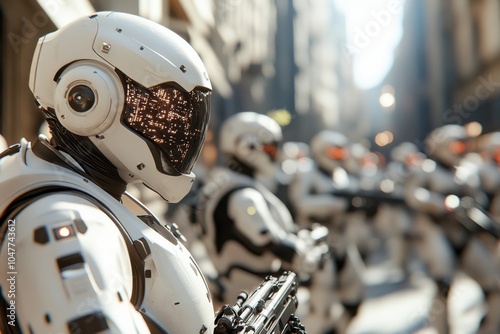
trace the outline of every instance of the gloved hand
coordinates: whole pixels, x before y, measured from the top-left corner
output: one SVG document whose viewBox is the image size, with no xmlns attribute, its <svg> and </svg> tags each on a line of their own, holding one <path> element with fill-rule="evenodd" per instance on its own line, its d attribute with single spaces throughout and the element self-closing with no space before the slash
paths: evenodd
<svg viewBox="0 0 500 334">
<path fill-rule="evenodd" d="M 326 242 L 329 233 L 328 228 L 319 224 L 313 224 L 307 228 L 299 230 L 297 234 L 300 239 L 305 241 L 310 247 Z"/>
<path fill-rule="evenodd" d="M 322 243 L 312 246 L 308 246 L 304 248 L 297 252 L 297 256 L 295 256 L 293 263 L 294 270 L 301 276 L 304 275 L 310 275 L 317 271 L 321 266 L 324 260 L 328 257 L 329 253 L 329 246 L 325 243 Z"/>
</svg>

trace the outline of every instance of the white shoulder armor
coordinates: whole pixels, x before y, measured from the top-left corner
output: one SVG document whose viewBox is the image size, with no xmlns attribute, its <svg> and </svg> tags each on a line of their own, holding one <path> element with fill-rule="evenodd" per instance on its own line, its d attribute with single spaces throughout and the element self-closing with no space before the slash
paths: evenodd
<svg viewBox="0 0 500 334">
<path fill-rule="evenodd" d="M 22 332 L 60 333 L 69 332 L 93 332 L 109 330 L 110 333 L 123 333 L 131 330 L 143 333 L 149 332 L 144 320 L 129 301 L 132 291 L 132 274 L 128 252 L 118 229 L 105 213 L 87 200 L 75 194 L 58 193 L 45 196 L 36 200 L 6 222 L 3 228 L 7 229 L 0 253 L 0 266 L 7 269 L 0 272 L 0 284 L 7 309 L 8 326 L 19 326 Z"/>
<path fill-rule="evenodd" d="M 83 236 L 74 223 L 75 241 L 81 248 L 82 258 L 88 262 L 85 256 L 88 246 L 103 257 L 97 268 L 102 268 L 104 273 L 114 269 L 113 265 L 101 267 L 101 263 L 121 263 L 123 258 L 129 257 L 129 269 L 122 269 L 124 277 L 107 277 L 111 286 L 122 279 L 121 298 L 134 305 L 143 315 L 149 325 L 161 332 L 176 333 L 209 333 L 213 331 L 214 310 L 208 287 L 202 274 L 189 252 L 165 225 L 161 225 L 155 217 L 139 203 L 129 196 L 124 196 L 122 204 L 82 175 L 65 167 L 41 159 L 35 155 L 28 142 L 22 141 L 18 153 L 0 158 L 0 218 L 5 219 L 13 203 L 29 194 L 42 195 L 31 207 L 39 202 L 46 204 L 44 195 L 56 203 L 52 206 L 53 216 L 44 214 L 44 220 L 33 219 L 37 214 L 34 208 L 31 218 L 21 216 L 24 210 L 15 217 L 18 228 L 27 219 L 32 219 L 29 226 L 32 230 L 53 222 L 46 220 L 50 217 L 63 217 L 74 209 L 72 202 L 81 200 L 73 196 L 67 205 L 59 201 L 61 192 L 67 190 L 81 194 L 89 207 L 101 212 L 97 217 L 106 217 L 100 223 L 106 220 L 114 223 L 110 237 L 119 232 L 126 247 L 126 251 L 106 248 L 111 244 L 106 234 L 96 236 L 91 243 L 83 243 L 79 241 Z M 65 308 L 66 298 L 64 293 L 47 300 L 40 299 L 40 303 L 55 303 L 56 298 L 60 298 L 58 308 Z M 94 279 L 97 285 L 91 286 L 101 292 L 105 291 L 102 285 L 104 281 L 96 273 Z M 32 237 L 28 245 L 17 242 L 17 249 L 34 247 Z M 60 274 L 60 270 L 54 261 L 52 270 Z M 24 278 L 33 282 L 38 281 L 36 276 Z M 60 251 L 60 241 L 51 243 Z M 49 229 L 47 233 L 51 237 L 55 232 Z M 59 289 L 68 289 L 63 286 L 61 279 Z M 126 205 L 135 207 L 132 212 Z M 115 287 L 114 296 L 118 299 Z"/>
</svg>

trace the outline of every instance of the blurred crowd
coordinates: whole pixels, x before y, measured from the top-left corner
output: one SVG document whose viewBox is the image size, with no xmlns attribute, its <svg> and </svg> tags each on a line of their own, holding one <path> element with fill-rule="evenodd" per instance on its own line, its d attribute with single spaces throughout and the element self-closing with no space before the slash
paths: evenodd
<svg viewBox="0 0 500 334">
<path fill-rule="evenodd" d="M 407 141 L 394 147 L 389 160 L 359 143 L 349 141 L 344 133 L 327 129 L 314 136 L 310 142 L 283 142 L 280 128 L 274 120 L 262 114 L 246 112 L 236 114 L 225 121 L 220 130 L 220 143 L 209 142 L 205 149 L 210 151 L 209 157 L 217 151 L 222 159 L 201 158 L 196 168 L 197 180 L 190 194 L 180 204 L 169 204 L 167 209 L 158 202 L 152 203 L 154 210 L 178 225 L 195 257 L 209 279 L 212 293 L 219 304 L 232 303 L 240 290 L 251 290 L 266 275 L 292 270 L 299 274 L 302 284 L 299 301 L 299 315 L 311 333 L 346 332 L 365 298 L 366 269 L 375 256 L 384 255 L 387 271 L 404 281 L 422 272 L 436 283 L 436 299 L 445 300 L 458 272 L 467 275 L 478 283 L 484 295 L 484 317 L 477 325 L 479 333 L 497 333 L 500 329 L 500 249 L 498 245 L 500 210 L 498 193 L 500 178 L 500 133 L 490 133 L 471 139 L 462 125 L 446 125 L 436 129 L 427 136 L 424 148 Z M 449 333 L 447 312 L 443 311 L 440 316 L 431 318 L 429 325 L 440 333 Z"/>
<path fill-rule="evenodd" d="M 408 281 L 416 274 L 425 274 L 436 283 L 436 299 L 446 301 L 457 273 L 465 274 L 478 283 L 483 293 L 484 315 L 478 325 L 478 333 L 500 333 L 500 249 L 497 244 L 500 230 L 500 133 L 488 133 L 472 139 L 462 125 L 446 125 L 434 130 L 427 136 L 424 148 L 408 141 L 393 147 L 389 160 L 359 143 L 350 142 L 345 134 L 335 130 L 325 130 L 318 133 L 308 142 L 283 142 L 281 129 L 277 122 L 266 115 L 252 112 L 242 112 L 229 117 L 220 127 L 219 142 L 215 143 L 211 132 L 195 170 L 197 178 L 191 191 L 179 204 L 166 203 L 154 193 L 140 185 L 129 186 L 128 191 L 143 202 L 162 219 L 174 223 L 207 278 L 217 309 L 223 304 L 232 304 L 241 290 L 252 291 L 264 277 L 291 269 L 299 275 L 301 283 L 298 314 L 309 333 L 346 333 L 366 297 L 366 269 L 375 256 L 383 255 L 386 270 L 402 281 Z M 438 333 L 448 333 L 450 327 L 446 311 L 428 321 Z M 8 143 L 1 141 L 2 150 Z"/>
</svg>

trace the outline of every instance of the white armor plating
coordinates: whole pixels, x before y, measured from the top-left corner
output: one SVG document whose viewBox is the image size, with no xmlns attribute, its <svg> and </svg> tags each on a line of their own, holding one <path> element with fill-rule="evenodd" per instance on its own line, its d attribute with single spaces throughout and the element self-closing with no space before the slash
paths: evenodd
<svg viewBox="0 0 500 334">
<path fill-rule="evenodd" d="M 4 212 L 14 199 L 30 191 L 46 187 L 62 187 L 75 190 L 69 193 L 58 191 L 39 198 L 11 218 L 15 223 L 15 257 L 16 263 L 15 300 L 17 319 L 23 332 L 55 333 L 68 332 L 73 320 L 89 314 L 103 314 L 111 333 L 149 332 L 143 319 L 130 302 L 134 279 L 130 257 L 123 235 L 128 236 L 131 241 L 141 241 L 143 256 L 144 270 L 144 297 L 137 309 L 164 331 L 171 333 L 212 333 L 214 313 L 210 294 L 202 274 L 188 251 L 166 227 L 157 225 L 155 230 L 138 218 L 137 214 L 154 216 L 125 194 L 122 204 L 90 181 L 77 173 L 38 158 L 30 148 L 30 144 L 23 139 L 19 153 L 0 159 L 0 212 Z M 8 248 L 13 246 L 5 240 L 2 245 L 0 283 L 3 297 L 9 304 L 9 292 Z M 47 231 L 45 243 L 34 239 L 34 232 L 41 229 Z M 67 266 L 61 260 L 73 254 L 81 254 Z M 57 232 L 60 227 L 66 228 L 58 239 Z M 134 213 L 124 205 L 134 205 Z M 101 206 L 107 208 L 112 216 L 105 213 Z"/>
<path fill-rule="evenodd" d="M 257 282 L 262 281 L 262 275 L 277 273 L 281 270 L 288 269 L 304 269 L 290 267 L 290 263 L 282 262 L 269 248 L 269 243 L 276 243 L 287 244 L 301 253 L 305 253 L 307 245 L 294 234 L 296 228 L 286 207 L 267 189 L 251 178 L 224 168 L 217 168 L 209 174 L 201 190 L 202 201 L 198 205 L 199 218 L 204 232 L 202 238 L 207 249 L 209 255 L 219 273 L 234 282 L 238 282 L 238 289 L 249 289 Z M 224 196 L 234 189 L 227 202 L 227 217 L 233 220 L 236 230 L 247 238 L 254 247 L 258 248 L 257 252 L 249 250 L 239 239 L 233 238 L 221 241 L 217 238 L 218 229 L 228 229 L 227 233 L 231 233 L 230 227 L 214 220 L 214 212 Z M 235 279 L 234 275 L 242 268 L 246 268 L 245 278 Z M 232 300 L 239 291 L 228 292 L 228 300 Z M 247 275 L 249 271 L 255 275 Z M 231 284 L 227 284 L 229 289 Z"/>
<path fill-rule="evenodd" d="M 315 288 L 327 281 L 321 288 L 321 300 L 326 299 L 325 303 L 317 304 L 318 300 L 305 300 L 313 294 L 304 289 L 300 289 L 298 314 L 307 316 L 316 315 L 315 321 L 303 321 L 311 332 L 320 332 L 319 327 L 333 325 L 327 319 L 332 301 L 328 293 L 334 279 L 333 262 L 324 260 L 329 250 L 325 241 L 327 229 L 323 227 L 310 230 L 299 230 L 285 204 L 273 194 L 270 188 L 276 181 L 276 175 L 278 144 L 281 140 L 281 129 L 276 121 L 267 116 L 253 112 L 242 112 L 231 116 L 221 127 L 220 139 L 222 152 L 228 155 L 230 168 L 220 168 L 213 170 L 203 182 L 199 195 L 198 222 L 203 225 L 204 233 L 202 237 L 215 267 L 219 273 L 219 281 L 226 289 L 225 294 L 219 297 L 225 300 L 233 300 L 238 292 L 235 288 L 247 290 L 256 285 L 263 276 L 285 270 L 291 270 L 304 280 L 312 279 Z M 308 312 L 307 307 L 313 303 L 315 307 Z M 321 280 L 320 275 L 327 276 L 326 280 Z"/>
</svg>

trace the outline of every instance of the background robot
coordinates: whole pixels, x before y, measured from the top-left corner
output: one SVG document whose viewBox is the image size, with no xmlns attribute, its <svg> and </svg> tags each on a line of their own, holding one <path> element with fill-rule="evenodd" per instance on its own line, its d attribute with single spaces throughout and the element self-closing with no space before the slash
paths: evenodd
<svg viewBox="0 0 500 334">
<path fill-rule="evenodd" d="M 346 311 L 341 321 L 343 330 L 356 314 L 363 298 L 365 289 L 363 279 L 364 267 L 357 246 L 360 239 L 355 237 L 360 232 L 364 240 L 371 240 L 372 236 L 366 226 L 364 213 L 352 218 L 353 223 L 347 233 L 346 213 L 350 206 L 350 199 L 334 195 L 340 191 L 354 193 L 359 189 L 359 179 L 353 174 L 348 172 L 345 167 L 350 158 L 349 141 L 343 134 L 329 130 L 324 130 L 313 137 L 310 144 L 311 156 L 307 163 L 301 162 L 302 167 L 294 175 L 289 187 L 289 195 L 291 204 L 298 220 L 303 227 L 318 222 L 329 228 L 329 243 L 334 255 L 337 278 L 335 290 Z"/>
<path fill-rule="evenodd" d="M 470 154 L 465 161 L 460 164 L 465 168 L 468 168 L 470 177 L 475 179 L 478 188 L 482 189 L 488 198 L 487 206 L 484 209 L 488 212 L 490 217 L 496 222 L 498 227 L 500 223 L 500 136 L 500 132 L 492 132 L 482 136 L 476 141 L 478 144 L 475 154 Z M 490 250 L 490 251 L 497 260 L 497 264 L 500 268 L 500 245 L 497 238 L 488 233 L 480 233 L 478 236 Z"/>
<path fill-rule="evenodd" d="M 482 137 L 479 146 L 479 153 L 482 159 L 477 164 L 477 171 L 480 181 L 480 186 L 489 198 L 489 206 L 488 208 L 491 215 L 500 223 L 500 197 L 498 196 L 500 187 L 500 131 L 487 134 Z"/>
<path fill-rule="evenodd" d="M 411 273 L 412 251 L 414 220 L 414 210 L 408 207 L 404 199 L 406 183 L 414 168 L 418 168 L 425 159 L 425 156 L 415 144 L 408 142 L 403 142 L 391 150 L 391 159 L 384 170 L 384 178 L 380 183 L 381 191 L 402 200 L 398 203 L 382 203 L 379 208 L 375 223 L 376 228 L 378 232 L 382 237 L 387 254 L 389 266 L 397 270 L 396 273 L 400 278 L 408 278 Z"/>
<path fill-rule="evenodd" d="M 168 201 L 178 202 L 189 190 L 195 176 L 191 171 L 201 149 L 208 120 L 211 85 L 202 61 L 184 40 L 163 26 L 130 14 L 102 12 L 78 20 L 40 39 L 33 58 L 30 87 L 49 125 L 52 136 L 50 143 L 42 136 L 33 145 L 24 140 L 3 153 L 0 162 L 0 211 L 4 238 L 1 250 L 1 278 L 3 334 L 15 331 L 44 333 L 81 332 L 141 333 L 158 332 L 181 333 L 213 333 L 214 311 L 211 296 L 204 278 L 190 254 L 175 235 L 180 236 L 172 227 L 163 225 L 142 205 L 124 192 L 128 183 L 141 181 Z"/>
<path fill-rule="evenodd" d="M 458 167 L 466 152 L 467 133 L 463 127 L 456 125 L 446 125 L 433 131 L 426 139 L 427 153 L 430 159 L 424 161 L 411 175 L 406 187 L 406 197 L 409 205 L 417 211 L 415 229 L 418 239 L 417 247 L 420 258 L 426 263 L 430 275 L 436 281 L 437 289 L 434 304 L 442 311 L 431 314 L 430 322 L 440 334 L 450 331 L 447 319 L 448 293 L 453 279 L 458 269 L 462 270 L 479 284 L 485 293 L 486 314 L 477 333 L 497 333 L 500 328 L 500 292 L 498 284 L 500 276 L 500 271 L 491 254 L 479 239 L 457 220 L 455 209 L 460 198 L 468 196 L 481 205 L 485 205 L 485 196 L 479 189 L 469 183 L 463 172 Z"/>
<path fill-rule="evenodd" d="M 339 133 L 331 131 L 323 131 L 314 137 L 310 145 L 311 153 L 311 159 L 302 158 L 301 163 L 301 168 L 297 170 L 289 187 L 289 195 L 290 201 L 295 213 L 296 219 L 299 225 L 305 227 L 309 225 L 314 221 L 322 221 L 326 219 L 330 220 L 333 215 L 338 215 L 346 211 L 348 207 L 348 202 L 345 198 L 331 196 L 335 188 L 332 178 L 332 171 L 338 166 L 337 161 L 347 158 L 348 152 L 348 142 L 346 137 Z M 327 151 L 336 157 L 335 158 L 329 157 L 325 152 Z M 346 185 L 351 181 L 346 179 Z M 311 196 L 313 191 L 317 195 Z"/>
<path fill-rule="evenodd" d="M 272 180 L 276 169 L 277 146 L 282 136 L 280 126 L 270 117 L 253 112 L 241 112 L 230 117 L 223 123 L 220 133 L 220 149 L 228 158 L 226 166 L 214 168 L 202 182 L 197 205 L 197 221 L 201 226 L 202 233 L 201 237 L 218 275 L 220 290 L 219 298 L 224 301 L 233 299 L 241 289 L 249 289 L 265 276 L 278 273 L 284 270 L 294 270 L 304 282 L 312 279 L 312 284 L 321 284 L 319 301 L 311 297 L 311 309 L 304 309 L 307 305 L 303 299 L 299 303 L 299 316 L 310 332 L 319 333 L 333 325 L 328 313 L 333 300 L 328 294 L 334 275 L 333 268 L 327 265 L 322 270 L 327 272 L 328 283 L 315 280 L 316 274 L 328 252 L 328 247 L 320 241 L 326 237 L 327 229 L 305 230 L 298 229 L 285 205 L 258 180 Z M 316 315 L 315 321 L 311 321 L 311 315 L 303 317 L 305 313 Z"/>
</svg>

